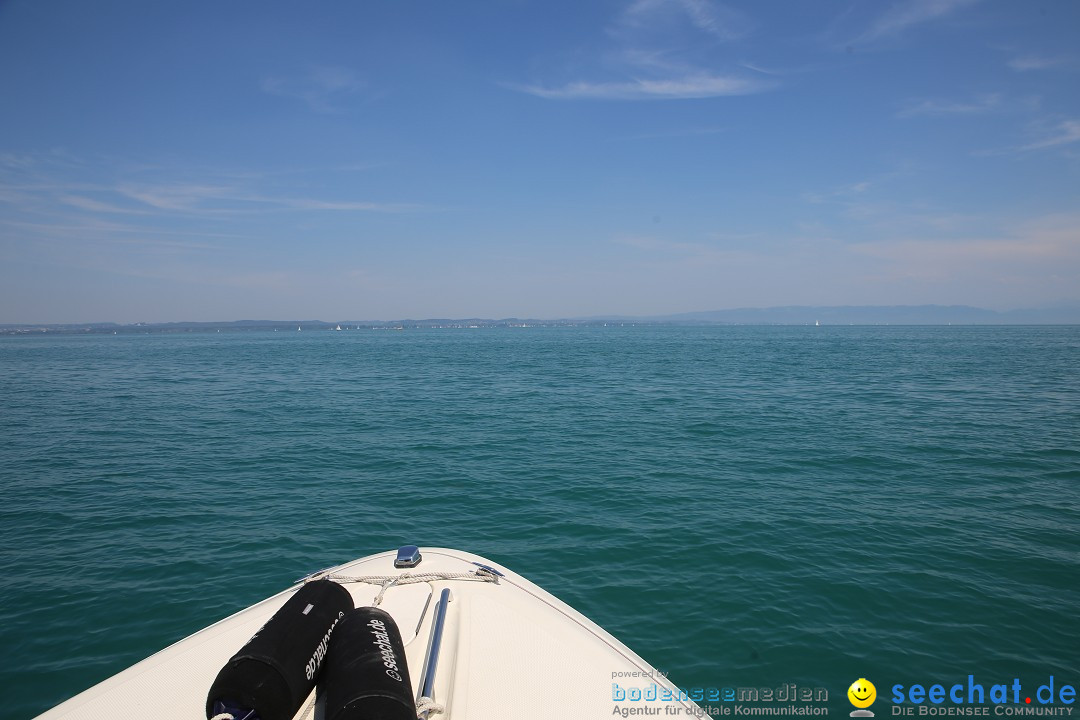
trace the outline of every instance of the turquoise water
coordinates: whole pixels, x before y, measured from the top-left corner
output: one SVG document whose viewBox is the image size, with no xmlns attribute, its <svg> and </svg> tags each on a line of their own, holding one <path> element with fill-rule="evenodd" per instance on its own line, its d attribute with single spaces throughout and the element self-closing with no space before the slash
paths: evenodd
<svg viewBox="0 0 1080 720">
<path fill-rule="evenodd" d="M 859 676 L 872 679 L 883 698 L 894 683 L 981 682 L 1080 683 L 1080 327 L 642 327 L 14 337 L 0 339 L 0 417 L 3 502 L 0 506 L 1 718 L 27 718 L 209 623 L 287 586 L 309 571 L 410 542 L 467 549 L 510 566 L 593 618 L 682 686 L 778 686 L 784 683 L 828 687 L 833 715 L 847 717 L 846 687 Z"/>
</svg>

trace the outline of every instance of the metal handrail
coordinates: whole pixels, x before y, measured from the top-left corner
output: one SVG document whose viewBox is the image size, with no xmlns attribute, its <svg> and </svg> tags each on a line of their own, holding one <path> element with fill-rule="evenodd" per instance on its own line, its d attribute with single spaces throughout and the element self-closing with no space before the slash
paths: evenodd
<svg viewBox="0 0 1080 720">
<path fill-rule="evenodd" d="M 450 597 L 450 588 L 444 588 L 441 593 L 433 625 L 431 640 L 425 662 L 425 672 L 421 684 L 420 696 L 434 699 L 433 690 L 435 676 L 444 628 L 447 608 Z"/>
</svg>

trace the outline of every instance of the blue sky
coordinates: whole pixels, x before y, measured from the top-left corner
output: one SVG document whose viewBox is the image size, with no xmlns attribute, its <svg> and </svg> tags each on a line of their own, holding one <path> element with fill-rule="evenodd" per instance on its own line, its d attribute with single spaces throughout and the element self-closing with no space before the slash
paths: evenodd
<svg viewBox="0 0 1080 720">
<path fill-rule="evenodd" d="M 353 320 L 437 317 L 561 317 L 603 314 L 657 314 L 751 306 L 959 303 L 1002 309 L 1080 302 L 1080 4 L 1072 0 L 897 0 L 890 2 L 652 0 L 436 2 L 149 2 L 0 0 L 0 322 L 170 321 L 287 318 Z"/>
</svg>

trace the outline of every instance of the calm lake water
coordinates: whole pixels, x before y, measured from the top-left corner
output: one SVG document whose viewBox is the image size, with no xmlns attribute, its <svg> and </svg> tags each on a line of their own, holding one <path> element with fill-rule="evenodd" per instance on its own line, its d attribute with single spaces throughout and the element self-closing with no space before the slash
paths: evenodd
<svg viewBox="0 0 1080 720">
<path fill-rule="evenodd" d="M 2 718 L 28 718 L 201 627 L 276 592 L 310 571 L 406 543 L 455 547 L 489 556 L 533 580 L 595 620 L 683 687 L 806 685 L 829 688 L 831 715 L 847 717 L 846 688 L 858 677 L 871 678 L 884 699 L 893 684 L 977 682 L 1080 683 L 1080 327 L 602 327 L 453 330 L 0 337 L 1 468 L 0 555 Z"/>
</svg>

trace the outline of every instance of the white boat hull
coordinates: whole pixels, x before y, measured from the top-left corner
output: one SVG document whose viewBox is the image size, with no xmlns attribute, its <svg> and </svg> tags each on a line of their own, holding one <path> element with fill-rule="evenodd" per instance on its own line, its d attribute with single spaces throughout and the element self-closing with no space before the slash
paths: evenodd
<svg viewBox="0 0 1080 720">
<path fill-rule="evenodd" d="M 476 573 L 479 564 L 500 572 L 497 582 L 482 582 L 475 578 L 435 579 L 386 587 L 378 607 L 392 614 L 401 632 L 412 683 L 418 694 L 441 590 L 451 589 L 434 683 L 433 700 L 443 708 L 431 718 L 481 720 L 513 718 L 607 718 L 623 709 L 654 707 L 654 712 L 698 716 L 703 712 L 688 700 L 680 700 L 678 690 L 646 662 L 585 616 L 524 578 L 478 555 L 443 548 L 421 548 L 422 562 L 412 570 L 395 569 L 393 551 L 367 557 L 316 574 L 340 581 L 350 592 L 356 606 L 371 605 L 382 589 L 377 583 L 347 581 L 360 576 Z M 299 588 L 299 584 L 188 637 L 39 716 L 43 720 L 109 720 L 118 716 L 189 720 L 205 717 L 206 695 L 218 671 Z M 617 699 L 619 689 L 646 689 L 642 700 Z M 320 702 L 309 717 L 322 718 Z M 304 716 L 309 702 L 296 715 Z"/>
</svg>

